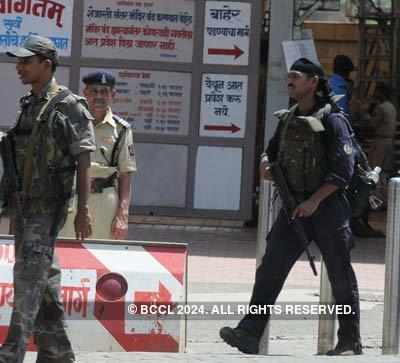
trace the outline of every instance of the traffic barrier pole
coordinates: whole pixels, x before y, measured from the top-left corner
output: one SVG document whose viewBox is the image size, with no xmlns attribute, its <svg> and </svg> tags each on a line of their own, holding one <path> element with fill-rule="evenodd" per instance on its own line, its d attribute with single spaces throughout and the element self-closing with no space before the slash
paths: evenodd
<svg viewBox="0 0 400 363">
<path fill-rule="evenodd" d="M 400 224 L 400 177 L 390 179 L 389 183 L 388 204 L 387 212 L 386 241 L 385 272 L 384 312 L 383 323 L 382 354 L 399 354 L 399 337 L 400 315 Z"/>
<path fill-rule="evenodd" d="M 333 349 L 334 345 L 335 337 L 335 316 L 328 318 L 324 317 L 319 319 L 318 332 L 318 339 L 317 354 L 321 355 L 325 355 L 329 350 Z M 330 283 L 328 277 L 327 269 L 323 261 L 321 259 L 320 296 L 320 304 L 332 304 L 334 300 Z"/>
<path fill-rule="evenodd" d="M 275 198 L 275 188 L 272 182 L 267 180 L 261 180 L 260 183 L 259 210 L 258 221 L 257 244 L 257 252 L 256 256 L 257 268 L 260 264 L 265 253 L 266 245 L 266 236 L 271 229 L 275 220 L 276 220 L 280 207 L 280 202 L 279 198 Z M 260 341 L 259 352 L 260 355 L 267 355 L 269 347 L 269 329 L 270 323 L 268 323 L 264 331 L 264 333 Z"/>
</svg>

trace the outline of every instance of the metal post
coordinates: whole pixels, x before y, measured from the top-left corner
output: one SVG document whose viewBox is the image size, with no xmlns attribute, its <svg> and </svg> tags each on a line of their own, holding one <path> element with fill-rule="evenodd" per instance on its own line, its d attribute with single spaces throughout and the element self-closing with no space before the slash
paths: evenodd
<svg viewBox="0 0 400 363">
<path fill-rule="evenodd" d="M 275 198 L 275 188 L 272 182 L 265 180 L 260 180 L 260 200 L 258 220 L 257 245 L 257 256 L 256 254 L 257 267 L 260 265 L 266 249 L 266 237 L 277 217 L 281 204 L 279 198 Z M 267 355 L 269 346 L 269 335 L 270 323 L 268 323 L 265 329 L 262 337 L 260 341 L 259 352 L 260 355 Z"/>
<path fill-rule="evenodd" d="M 385 274 L 384 312 L 383 323 L 383 354 L 399 354 L 399 337 L 400 315 L 400 224 L 400 178 L 391 178 L 389 183 L 388 204 L 387 214 L 386 239 Z"/>
<path fill-rule="evenodd" d="M 293 28 L 294 6 L 295 0 L 288 1 L 276 0 L 271 0 L 270 11 L 269 49 L 268 60 L 268 68 L 266 98 L 265 146 L 272 137 L 279 120 L 272 115 L 276 111 L 288 107 L 289 101 L 287 90 L 287 72 L 282 49 L 282 41 L 293 39 Z"/>
<path fill-rule="evenodd" d="M 262 180 L 260 183 L 260 200 L 258 220 L 257 245 L 257 253 L 256 257 L 257 267 L 259 266 L 264 255 L 266 246 L 266 237 L 276 219 L 280 206 L 280 201 L 277 197 L 274 203 L 275 192 L 275 188 L 272 182 L 267 180 Z"/>
<path fill-rule="evenodd" d="M 318 332 L 318 341 L 317 354 L 323 355 L 325 354 L 334 347 L 335 335 L 335 318 L 333 315 L 332 318 L 327 319 L 326 317 L 319 319 Z M 327 272 L 325 264 L 321 260 L 321 265 L 320 292 L 320 304 L 330 304 L 334 302 L 331 286 L 329 281 Z"/>
<path fill-rule="evenodd" d="M 282 48 L 282 41 L 293 39 L 293 23 L 295 0 L 286 1 L 278 0 L 270 0 L 270 17 L 268 67 L 266 98 L 266 116 L 264 142 L 266 146 L 274 133 L 279 120 L 273 116 L 274 112 L 283 108 L 287 108 L 288 104 L 286 69 Z M 257 244 L 257 264 L 260 263 L 265 251 L 266 243 L 265 239 L 267 232 L 271 227 L 275 217 L 272 204 L 273 187 L 271 182 L 265 181 L 260 182 L 260 198 L 258 231 Z M 259 354 L 264 355 L 268 353 L 269 331 L 269 322 L 265 329 L 263 336 L 260 341 Z"/>
</svg>

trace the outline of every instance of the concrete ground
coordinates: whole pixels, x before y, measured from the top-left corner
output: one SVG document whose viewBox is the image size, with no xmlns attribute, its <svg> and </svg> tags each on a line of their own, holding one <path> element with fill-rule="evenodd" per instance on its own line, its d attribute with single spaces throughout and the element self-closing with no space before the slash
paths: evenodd
<svg viewBox="0 0 400 363">
<path fill-rule="evenodd" d="M 239 362 L 324 362 L 336 360 L 351 362 L 392 362 L 400 360 L 398 356 L 381 355 L 383 318 L 385 239 L 358 239 L 352 255 L 360 289 L 361 305 L 361 331 L 365 352 L 364 356 L 333 358 L 316 355 L 317 349 L 318 321 L 309 318 L 301 320 L 273 320 L 271 324 L 268 357 L 243 355 L 222 342 L 217 332 L 224 325 L 235 326 L 239 317 L 234 316 L 232 320 L 189 320 L 187 327 L 187 345 L 184 354 L 148 353 L 93 353 L 77 352 L 78 362 L 104 363 L 119 362 Z M 131 225 L 129 237 L 134 240 L 184 242 L 188 243 L 189 249 L 188 276 L 188 301 L 247 302 L 250 297 L 255 271 L 256 237 L 257 231 L 253 228 L 232 228 L 177 226 L 155 226 L 143 225 Z M 279 298 L 279 302 L 318 302 L 320 278 L 314 277 L 303 255 L 293 269 Z M 25 361 L 34 363 L 35 354 L 30 353 Z M 379 218 L 374 221 L 374 225 L 383 228 Z M 312 248 L 317 257 L 318 249 Z"/>
</svg>

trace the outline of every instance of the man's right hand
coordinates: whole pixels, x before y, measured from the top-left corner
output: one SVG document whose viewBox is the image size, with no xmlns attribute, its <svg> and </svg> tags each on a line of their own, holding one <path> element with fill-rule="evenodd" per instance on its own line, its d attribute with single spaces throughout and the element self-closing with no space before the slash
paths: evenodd
<svg viewBox="0 0 400 363">
<path fill-rule="evenodd" d="M 263 159 L 265 160 L 261 160 L 259 168 L 260 178 L 263 179 L 272 181 L 272 177 L 270 171 L 269 172 L 269 167 L 270 163 L 267 160 Z"/>
<path fill-rule="evenodd" d="M 89 213 L 88 208 L 80 208 L 82 209 L 78 209 L 74 222 L 75 231 L 77 240 L 84 240 L 84 239 L 89 237 L 92 233 L 91 217 Z"/>
</svg>

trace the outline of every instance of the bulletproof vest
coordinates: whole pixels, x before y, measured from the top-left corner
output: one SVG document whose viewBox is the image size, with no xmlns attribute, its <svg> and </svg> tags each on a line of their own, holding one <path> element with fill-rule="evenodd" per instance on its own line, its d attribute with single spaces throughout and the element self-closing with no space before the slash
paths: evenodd
<svg viewBox="0 0 400 363">
<path fill-rule="evenodd" d="M 306 117 L 295 115 L 295 107 L 290 110 L 276 112 L 276 115 L 283 124 L 280 128 L 278 155 L 278 160 L 281 166 L 283 172 L 286 177 L 289 187 L 299 200 L 307 198 L 320 187 L 327 172 L 327 157 L 324 145 L 324 127 L 321 121 L 323 113 L 319 113 Z"/>
<path fill-rule="evenodd" d="M 35 199 L 37 198 L 45 201 L 57 199 L 58 200 L 66 200 L 71 198 L 75 171 L 76 167 L 76 163 L 69 151 L 68 136 L 69 131 L 67 123 L 67 116 L 62 113 L 58 106 L 66 97 L 77 102 L 81 102 L 81 99 L 69 92 L 65 97 L 57 99 L 56 103 L 47 108 L 43 113 L 39 121 L 34 120 L 33 123 L 39 122 L 35 135 L 31 136 L 34 129 L 24 129 L 20 127 L 20 118 L 16 126 L 11 131 L 14 137 L 15 143 L 15 150 L 17 170 L 20 181 L 19 185 L 24 185 L 24 168 L 29 148 L 29 144 L 33 141 L 34 145 L 33 152 L 31 185 L 29 198 Z"/>
</svg>

